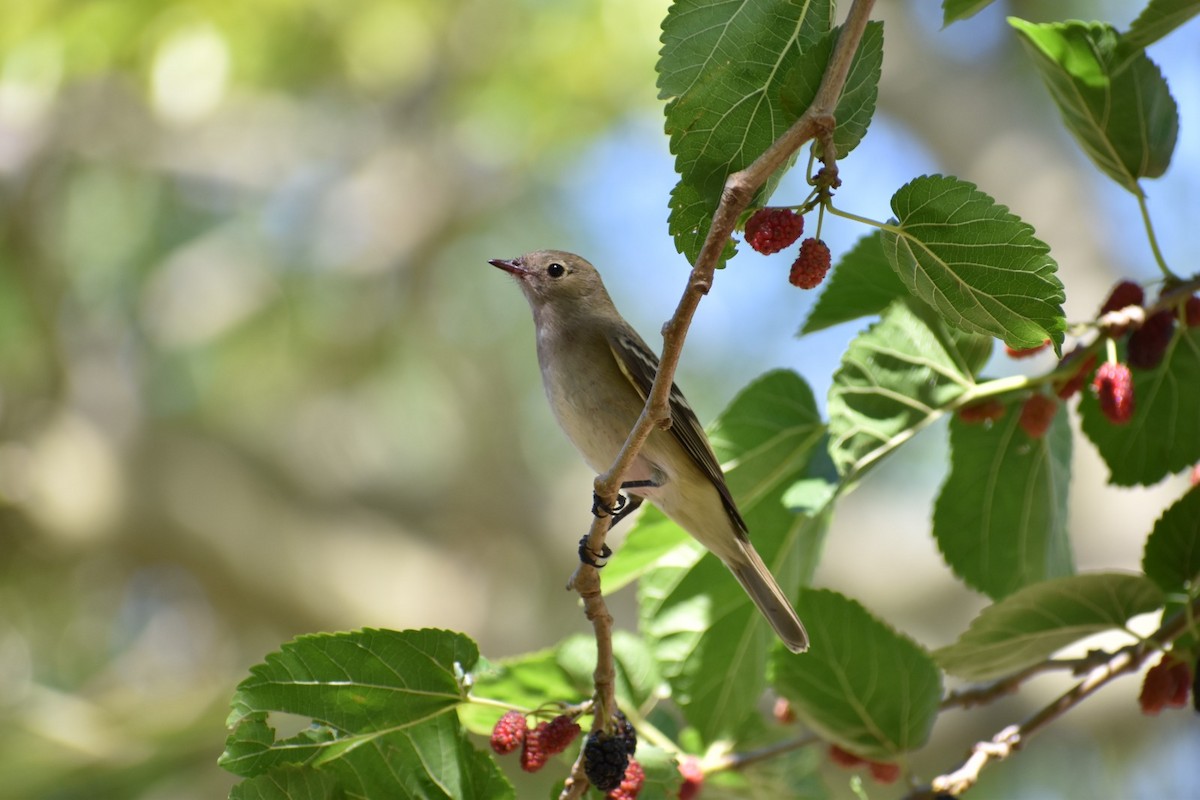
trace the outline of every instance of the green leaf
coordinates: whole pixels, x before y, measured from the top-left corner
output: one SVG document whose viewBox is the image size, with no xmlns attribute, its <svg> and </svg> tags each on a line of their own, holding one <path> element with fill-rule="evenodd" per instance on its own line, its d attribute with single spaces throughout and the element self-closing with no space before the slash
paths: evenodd
<svg viewBox="0 0 1200 800">
<path fill-rule="evenodd" d="M 230 791 L 229 800 L 343 800 L 345 793 L 333 776 L 303 768 L 285 767 L 239 783 Z"/>
<path fill-rule="evenodd" d="M 678 250 L 694 263 L 706 236 L 728 175 L 749 165 L 796 120 L 782 107 L 781 90 L 803 50 L 817 42 L 831 27 L 831 3 L 778 0 L 678 0 L 672 4 L 663 24 L 662 47 L 658 64 L 660 98 L 666 99 L 666 127 L 680 180 L 671 195 L 669 227 Z M 773 180 L 757 197 L 756 204 L 763 204 L 777 181 Z M 732 246 L 727 246 L 723 259 L 732 255 Z"/>
<path fill-rule="evenodd" d="M 275 742 L 266 722 L 266 712 L 284 712 L 312 719 L 315 725 L 337 734 L 362 734 L 399 729 L 451 711 L 466 698 L 458 673 L 471 668 L 479 658 L 474 642 L 460 634 L 432 629 L 400 632 L 368 629 L 358 632 L 304 636 L 292 641 L 251 670 L 251 676 L 238 685 L 227 724 L 233 729 L 219 763 L 230 771 L 249 777 L 279 763 L 293 763 L 313 757 L 332 746 L 330 740 L 309 732 L 285 742 Z"/>
<path fill-rule="evenodd" d="M 1016 349 L 1035 347 L 1050 338 L 1059 353 L 1066 325 L 1061 305 L 1065 296 L 1047 245 L 1035 237 L 1033 229 L 972 184 L 952 177 L 936 175 L 918 177 L 896 192 L 891 203 L 898 222 L 882 233 L 883 250 L 909 292 L 933 306 L 949 323 L 966 331 L 997 337 Z"/>
<path fill-rule="evenodd" d="M 547 649 L 493 662 L 488 669 L 473 674 L 472 696 L 513 707 L 529 713 L 548 701 L 578 702 L 590 696 L 593 690 L 590 679 L 582 680 L 560 665 L 558 649 Z M 467 703 L 459 707 L 459 716 L 464 726 L 471 732 L 487 736 L 505 709 L 489 704 Z"/>
<path fill-rule="evenodd" d="M 367 629 L 360 632 L 302 636 L 267 657 L 238 687 L 229 721 L 232 729 L 219 764 L 234 773 L 250 777 L 279 773 L 279 768 L 290 767 L 333 777 L 335 787 L 349 797 L 512 798 L 514 791 L 490 757 L 473 748 L 453 711 L 466 697 L 462 678 L 479 660 L 476 644 L 461 634 L 431 629 L 399 632 Z M 294 737 L 280 740 L 266 718 L 275 711 L 311 719 L 313 725 Z M 288 781 L 308 787 L 327 787 L 327 780 L 292 777 Z"/>
<path fill-rule="evenodd" d="M 1128 31 L 1122 34 L 1120 46 L 1130 51 L 1140 50 L 1169 34 L 1200 12 L 1200 0 L 1151 0 L 1131 25 Z"/>
<path fill-rule="evenodd" d="M 724 565 L 692 541 L 643 575 L 638 583 L 642 625 L 664 677 L 687 719 L 707 742 L 732 734 L 754 713 L 754 705 L 763 691 L 767 651 L 777 643 L 774 634 Z M 807 478 L 833 484 L 836 478 L 821 455 L 824 432 L 811 391 L 797 374 L 780 370 L 761 377 L 742 391 L 713 427 L 712 442 L 719 457 L 728 467 L 728 482 L 748 525 L 753 544 L 789 596 L 810 576 L 828 519 L 827 509 L 797 514 L 784 506 L 782 497 L 797 481 Z M 630 538 L 649 531 L 640 527 Z"/>
<path fill-rule="evenodd" d="M 616 674 L 616 695 L 619 705 L 626 708 L 643 706 L 661 688 L 661 678 L 652 654 L 644 640 L 628 631 L 614 630 L 612 641 Z M 593 635 L 578 635 L 570 638 L 560 644 L 557 650 L 557 663 L 573 678 L 576 685 L 582 687 L 584 696 L 590 696 L 594 685 L 594 672 L 597 661 L 596 641 Z M 548 697 L 542 701 L 556 698 Z"/>
<path fill-rule="evenodd" d="M 830 452 L 839 474 L 847 481 L 863 472 L 943 414 L 961 394 L 974 386 L 974 377 L 990 355 L 993 340 L 949 328 L 924 305 L 912 299 L 893 302 L 878 321 L 852 341 L 834 377 L 828 400 Z"/>
<path fill-rule="evenodd" d="M 1009 17 L 1061 113 L 1067 127 L 1100 170 L 1129 191 L 1140 196 L 1139 177 L 1160 177 L 1169 165 L 1178 134 L 1178 110 L 1158 67 L 1140 49 L 1131 54 L 1118 53 L 1119 33 L 1108 24 L 1077 22 L 1036 24 Z"/>
<path fill-rule="evenodd" d="M 947 26 L 956 21 L 964 20 L 973 16 L 995 0 L 943 0 L 943 25 Z"/>
<path fill-rule="evenodd" d="M 1200 490 L 1194 487 L 1163 513 L 1147 540 L 1142 563 L 1144 572 L 1167 593 L 1192 591 L 1193 595 L 1197 589 L 1197 579 L 1200 574 Z"/>
<path fill-rule="evenodd" d="M 601 573 L 602 592 L 608 595 L 638 580 L 647 571 L 662 561 L 692 564 L 700 557 L 693 538 L 656 508 L 644 506 L 630 527 L 626 538 L 618 545 L 613 545 L 615 555 Z"/>
<path fill-rule="evenodd" d="M 908 296 L 908 291 L 900 280 L 883 251 L 880 232 L 876 231 L 859 239 L 853 248 L 844 255 L 834 269 L 817 302 L 812 309 L 800 333 L 808 334 L 865 316 L 879 315 L 894 300 Z"/>
<path fill-rule="evenodd" d="M 948 565 L 969 585 L 997 599 L 1032 583 L 1073 573 L 1073 562 L 1067 528 L 1067 508 L 1072 437 L 1065 408 L 1060 407 L 1046 436 L 1034 440 L 1019 427 L 1019 408 L 1011 407 L 1004 418 L 992 424 L 968 424 L 955 417 L 950 424 L 951 470 L 934 506 L 933 534 Z"/>
<path fill-rule="evenodd" d="M 1123 425 L 1113 425 L 1102 413 L 1093 392 L 1085 392 L 1079 406 L 1082 430 L 1095 445 L 1109 468 L 1111 483 L 1122 486 L 1149 485 L 1200 460 L 1200 385 L 1200 327 L 1179 329 L 1168 346 L 1162 362 L 1153 370 L 1133 370 L 1134 412 L 1130 421 Z"/>
<path fill-rule="evenodd" d="M 1153 583 L 1141 574 L 1093 573 L 1056 578 L 1028 586 L 985 608 L 955 643 L 934 652 L 934 658 L 944 670 L 967 680 L 983 681 L 1001 677 L 1041 662 L 1057 651 L 1086 637 L 1125 625 L 1132 617 L 1162 608 L 1163 595 Z"/>
<path fill-rule="evenodd" d="M 883 54 L 883 22 L 873 21 L 868 23 L 852 62 L 843 91 L 838 100 L 834 113 L 837 124 L 834 134 L 837 158 L 845 158 L 861 141 L 869 126 L 876 104 Z M 841 30 L 839 25 L 824 36 L 815 44 L 805 50 L 785 80 L 781 96 L 784 109 L 797 119 L 804 112 L 816 97 L 822 77 Z"/>
<path fill-rule="evenodd" d="M 473 748 L 453 715 L 441 715 L 424 723 L 347 747 L 345 753 L 324 766 L 345 788 L 348 797 L 361 799 L 394 797 L 456 800 L 469 797 L 484 800 L 509 800 L 516 797 L 514 789 L 490 755 Z"/>
<path fill-rule="evenodd" d="M 810 652 L 798 656 L 779 649 L 773 656 L 771 681 L 778 692 L 790 700 L 798 716 L 819 735 L 854 753 L 868 758 L 891 760 L 926 743 L 942 697 L 941 675 L 927 652 L 909 638 L 894 631 L 853 600 L 829 590 L 806 589 L 801 596 L 798 610 L 807 623 L 813 642 Z"/>
</svg>

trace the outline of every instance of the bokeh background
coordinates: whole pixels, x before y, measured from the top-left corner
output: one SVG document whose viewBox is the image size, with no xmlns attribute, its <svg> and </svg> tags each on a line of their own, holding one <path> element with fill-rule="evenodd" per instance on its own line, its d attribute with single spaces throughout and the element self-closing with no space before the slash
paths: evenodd
<svg viewBox="0 0 1200 800">
<path fill-rule="evenodd" d="M 249 667 L 295 634 L 369 626 L 458 628 L 493 658 L 544 647 L 586 627 L 571 595 L 562 591 L 588 518 L 590 477 L 553 427 L 537 381 L 530 320 L 519 291 L 485 260 L 549 246 L 580 251 L 600 266 L 623 312 L 655 343 L 688 275 L 666 232 L 666 197 L 674 181 L 653 70 L 666 0 L 254 0 L 237 4 L 217 0 L 25 0 L 0 9 L 0 798 L 221 798 L 234 780 L 216 767 L 229 697 Z M 1111 2 L 999 3 L 974 19 L 942 31 L 936 2 L 878 3 L 887 28 L 879 109 L 867 140 L 844 164 L 840 206 L 883 220 L 892 191 L 917 174 L 942 170 L 975 182 L 1034 225 L 1058 258 L 1072 320 L 1090 316 L 1117 277 L 1155 278 L 1133 199 L 1109 184 L 1075 150 L 1003 18 L 1132 20 L 1140 3 Z M 928 512 L 946 466 L 943 428 L 921 435 L 841 505 L 817 576 L 931 647 L 950 642 L 985 601 L 955 583 L 928 538 Z M 1136 680 L 1126 678 L 1061 721 L 1013 761 L 988 775 L 979 798 L 1200 797 L 1200 735 L 1190 711 L 1143 719 L 1135 710 Z M 700 307 L 678 379 L 707 421 L 755 374 L 780 365 L 801 371 L 821 397 L 855 324 L 799 340 L 794 336 L 813 298 L 786 285 L 788 257 L 737 256 Z M 1152 47 L 1180 105 L 1183 133 L 1169 177 L 1147 184 L 1162 246 L 1179 273 L 1196 270 L 1195 220 L 1200 204 L 1200 53 L 1195 22 Z M 1145 532 L 1185 484 L 1179 477 L 1147 491 L 1112 490 L 1089 444 L 1078 440 L 1071 523 L 1080 568 L 1136 568 Z M 1067 684 L 1052 679 L 986 711 L 948 713 L 916 765 L 928 777 L 957 762 L 969 743 L 1023 717 Z M 866 231 L 832 219 L 822 233 L 837 254 Z M 801 174 L 782 184 L 780 202 L 803 199 Z M 633 596 L 615 598 L 622 624 L 632 625 Z"/>
</svg>

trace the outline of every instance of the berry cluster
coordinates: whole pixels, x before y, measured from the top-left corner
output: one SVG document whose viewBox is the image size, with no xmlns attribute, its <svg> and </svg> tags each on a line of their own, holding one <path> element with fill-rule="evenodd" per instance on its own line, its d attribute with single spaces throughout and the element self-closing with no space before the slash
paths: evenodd
<svg viewBox="0 0 1200 800">
<path fill-rule="evenodd" d="M 584 761 L 585 773 L 592 784 L 601 791 L 614 792 L 636 785 L 636 790 L 627 789 L 625 794 L 610 794 L 621 800 L 631 800 L 640 790 L 644 775 L 641 768 L 633 758 L 637 747 L 636 731 L 623 713 L 618 710 L 615 715 L 613 731 L 595 730 L 590 733 L 584 747 Z"/>
<path fill-rule="evenodd" d="M 763 254 L 771 254 L 779 252 L 793 244 L 803 233 L 803 218 L 790 208 L 759 208 L 748 220 L 745 226 L 745 240 L 756 251 Z M 830 268 L 831 258 L 828 246 L 821 239 L 809 238 L 801 242 L 799 253 L 791 267 L 789 275 L 789 282 L 802 289 L 812 289 L 821 284 Z"/>
<path fill-rule="evenodd" d="M 796 241 L 802 234 L 804 225 L 803 217 L 788 208 L 761 208 L 750 217 L 745 226 L 745 240 L 756 251 L 762 254 L 773 254 L 786 248 Z"/>
<path fill-rule="evenodd" d="M 1139 703 L 1144 714 L 1156 715 L 1165 707 L 1181 708 L 1186 706 L 1193 679 L 1191 668 L 1186 662 L 1169 653 L 1164 653 L 1157 664 L 1146 672 L 1139 698 Z M 1200 707 L 1200 698 L 1196 702 Z"/>
<path fill-rule="evenodd" d="M 881 784 L 890 784 L 896 781 L 900 775 L 900 767 L 897 763 L 872 761 L 849 752 L 836 745 L 830 745 L 829 752 L 830 761 L 846 769 L 851 769 L 861 766 L 866 766 L 874 780 Z"/>
<path fill-rule="evenodd" d="M 1135 407 L 1133 370 L 1151 370 L 1160 366 L 1181 321 L 1188 327 L 1200 326 L 1200 298 L 1194 295 L 1187 298 L 1180 307 L 1161 309 L 1147 316 L 1145 312 L 1146 296 L 1141 286 L 1131 281 L 1121 281 L 1115 285 L 1099 311 L 1097 323 L 1103 339 L 1126 340 L 1126 357 L 1124 362 L 1113 361 L 1101 364 L 1097 370 L 1097 346 L 1077 347 L 1060 361 L 1059 370 L 1074 364 L 1074 369 L 1064 378 L 1060 377 L 1053 384 L 1055 394 L 1062 400 L 1069 399 L 1091 380 L 1091 387 L 1097 398 L 1101 412 L 1112 424 L 1126 424 L 1131 420 Z M 1010 356 L 1019 357 L 1024 351 L 1010 352 Z"/>
<path fill-rule="evenodd" d="M 585 772 L 590 782 L 598 789 L 607 792 L 618 788 L 623 779 L 629 764 L 629 758 L 624 739 L 614 734 L 610 734 L 602 730 L 589 733 L 584 749 Z"/>
<path fill-rule="evenodd" d="M 822 240 L 810 238 L 802 241 L 799 253 L 791 268 L 789 275 L 789 282 L 801 289 L 812 289 L 819 285 L 824 279 L 831 265 L 831 255 L 828 247 Z"/>
<path fill-rule="evenodd" d="M 645 774 L 643 769 L 636 759 L 630 758 L 626 769 L 619 786 L 606 794 L 607 800 L 634 800 L 640 792 L 645 780 Z"/>
<path fill-rule="evenodd" d="M 498 754 L 503 755 L 513 752 L 519 747 L 521 751 L 520 760 L 521 768 L 528 772 L 536 772 L 544 766 L 549 757 L 565 751 L 581 732 L 580 726 L 569 715 L 559 715 L 549 721 L 541 721 L 533 729 L 529 728 L 525 715 L 518 711 L 513 710 L 505 713 L 495 724 L 490 739 L 491 748 Z"/>
</svg>

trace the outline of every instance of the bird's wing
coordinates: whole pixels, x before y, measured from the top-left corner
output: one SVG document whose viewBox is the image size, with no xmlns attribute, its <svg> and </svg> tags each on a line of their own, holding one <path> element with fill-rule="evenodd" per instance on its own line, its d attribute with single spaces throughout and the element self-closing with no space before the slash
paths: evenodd
<svg viewBox="0 0 1200 800">
<path fill-rule="evenodd" d="M 671 421 L 670 431 L 695 463 L 710 480 L 719 493 L 730 519 L 741 532 L 745 533 L 748 529 L 738 510 L 726 483 L 723 473 L 698 419 L 678 387 L 673 382 L 669 394 Z M 617 333 L 608 335 L 608 344 L 621 371 L 645 401 L 651 390 L 659 365 L 658 357 L 635 335 Z"/>
</svg>

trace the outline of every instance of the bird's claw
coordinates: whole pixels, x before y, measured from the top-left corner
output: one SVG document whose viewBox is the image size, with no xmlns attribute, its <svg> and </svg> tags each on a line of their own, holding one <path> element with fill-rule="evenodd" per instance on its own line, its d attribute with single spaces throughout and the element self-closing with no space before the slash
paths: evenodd
<svg viewBox="0 0 1200 800">
<path fill-rule="evenodd" d="M 606 544 L 602 546 L 600 553 L 596 554 L 589 548 L 588 543 L 589 536 L 585 535 L 580 539 L 578 553 L 581 562 L 589 566 L 599 569 L 605 566 L 608 558 L 612 556 L 612 551 Z"/>
<path fill-rule="evenodd" d="M 611 507 L 602 501 L 599 495 L 594 493 L 592 511 L 593 515 L 597 517 L 619 516 L 622 511 L 626 506 L 628 500 L 625 496 L 618 493 L 615 502 Z"/>
</svg>

